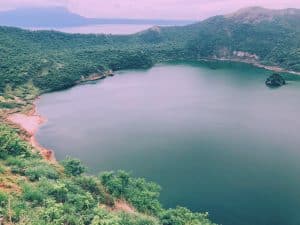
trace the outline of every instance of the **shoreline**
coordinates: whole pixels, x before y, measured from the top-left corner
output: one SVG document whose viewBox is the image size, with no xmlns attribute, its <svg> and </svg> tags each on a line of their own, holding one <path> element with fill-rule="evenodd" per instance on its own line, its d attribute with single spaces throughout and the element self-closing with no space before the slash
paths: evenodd
<svg viewBox="0 0 300 225">
<path fill-rule="evenodd" d="M 5 120 L 10 123 L 16 126 L 21 130 L 26 133 L 25 140 L 36 150 L 48 161 L 53 162 L 57 162 L 54 150 L 45 148 L 38 142 L 36 138 L 36 134 L 38 131 L 41 125 L 47 122 L 47 118 L 44 117 L 37 112 L 37 108 L 36 103 L 40 96 L 38 96 L 30 105 L 30 109 L 22 112 L 13 112 L 8 114 Z M 277 66 L 270 66 L 264 65 L 256 61 L 250 61 L 246 59 L 244 60 L 238 59 L 214 58 L 203 58 L 197 60 L 202 61 L 223 61 L 238 62 L 247 64 L 252 65 L 258 68 L 262 68 L 270 71 L 282 73 L 287 73 L 300 76 L 300 72 L 292 71 L 287 70 Z M 75 86 L 79 85 L 88 81 L 94 80 L 98 80 L 108 76 L 113 76 L 112 70 L 107 72 L 107 73 L 100 76 L 95 76 L 95 73 L 84 80 L 79 81 Z"/>
<path fill-rule="evenodd" d="M 45 123 L 48 120 L 37 112 L 37 109 L 35 101 L 39 98 L 36 98 L 32 104 L 31 109 L 26 112 L 20 112 L 9 114 L 6 120 L 11 123 L 15 125 L 19 128 L 26 133 L 25 138 L 26 141 L 36 150 L 42 155 L 42 157 L 51 162 L 56 162 L 54 151 L 50 149 L 48 149 L 44 147 L 38 142 L 36 138 L 36 134 L 38 131 L 41 125 Z"/>
<path fill-rule="evenodd" d="M 225 61 L 234 62 L 238 62 L 247 64 L 252 65 L 259 68 L 262 68 L 269 71 L 280 73 L 287 73 L 295 75 L 300 76 L 300 72 L 292 71 L 293 70 L 288 70 L 278 66 L 272 66 L 264 65 L 257 61 L 253 61 L 245 59 L 235 59 L 217 58 L 203 59 L 205 58 L 199 60 L 204 60 L 204 61 L 208 60 Z"/>
<path fill-rule="evenodd" d="M 16 127 L 23 132 L 23 137 L 33 148 L 33 152 L 39 152 L 44 159 L 48 161 L 53 163 L 57 163 L 54 150 L 45 148 L 38 142 L 36 138 L 36 134 L 38 131 L 41 125 L 47 122 L 47 118 L 44 117 L 37 112 L 36 101 L 40 98 L 39 94 L 32 102 L 28 103 L 26 107 L 22 109 L 20 107 L 18 111 L 11 111 L 7 113 L 4 117 L 4 121 L 11 125 Z M 89 81 L 95 81 L 114 76 L 113 70 L 108 70 L 103 73 L 99 74 L 92 74 L 85 78 L 78 81 L 75 86 L 86 83 Z M 25 108 L 28 107 L 28 109 Z"/>
</svg>

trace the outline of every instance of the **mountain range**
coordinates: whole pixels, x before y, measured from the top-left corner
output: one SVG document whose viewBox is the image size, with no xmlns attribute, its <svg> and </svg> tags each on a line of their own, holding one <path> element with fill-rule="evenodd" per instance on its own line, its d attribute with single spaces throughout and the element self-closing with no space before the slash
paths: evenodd
<svg viewBox="0 0 300 225">
<path fill-rule="evenodd" d="M 62 7 L 52 7 L 48 8 L 20 8 L 8 11 L 0 12 L 0 25 L 5 26 L 10 26 L 26 28 L 27 27 L 45 27 L 56 28 L 69 27 L 90 25 L 101 24 L 142 24 L 165 25 L 185 25 L 193 22 L 194 21 L 174 20 L 146 19 L 135 19 L 117 18 L 119 19 L 111 18 L 89 18 L 83 17 L 77 14 L 73 13 Z"/>
</svg>

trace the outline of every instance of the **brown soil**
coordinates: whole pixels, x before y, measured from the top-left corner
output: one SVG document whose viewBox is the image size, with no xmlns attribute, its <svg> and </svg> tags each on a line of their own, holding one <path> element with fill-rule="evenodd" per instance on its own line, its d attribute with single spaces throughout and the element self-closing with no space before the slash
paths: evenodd
<svg viewBox="0 0 300 225">
<path fill-rule="evenodd" d="M 41 154 L 47 161 L 54 162 L 56 161 L 53 150 L 47 149 L 41 146 L 37 141 L 35 137 L 36 133 L 41 125 L 47 120 L 37 113 L 35 104 L 33 104 L 31 109 L 27 111 L 20 113 L 13 113 L 8 115 L 6 119 L 6 121 L 15 125 L 19 128 L 24 132 L 24 139 L 28 141 L 33 147 L 41 153 Z"/>
</svg>

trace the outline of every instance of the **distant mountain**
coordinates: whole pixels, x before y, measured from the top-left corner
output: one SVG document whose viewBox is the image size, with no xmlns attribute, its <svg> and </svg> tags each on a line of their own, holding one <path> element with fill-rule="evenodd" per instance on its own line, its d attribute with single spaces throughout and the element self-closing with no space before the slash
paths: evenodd
<svg viewBox="0 0 300 225">
<path fill-rule="evenodd" d="M 300 21 L 300 9 L 296 9 L 292 8 L 277 10 L 268 9 L 260 7 L 247 7 L 249 8 L 245 8 L 241 9 L 234 13 L 226 15 L 225 17 L 229 19 L 234 19 L 244 23 L 259 23 L 265 21 L 271 22 L 281 18 L 281 19 L 286 18 L 284 19 L 293 18 L 298 18 Z"/>
<path fill-rule="evenodd" d="M 26 28 L 29 27 L 45 27 L 56 28 L 78 26 L 90 25 L 97 24 L 142 24 L 165 25 L 185 25 L 193 22 L 194 21 L 171 20 L 147 19 L 133 19 L 119 18 L 115 19 L 99 18 L 87 18 L 73 13 L 69 11 L 65 8 L 59 7 L 53 7 L 49 8 L 23 8 L 7 11 L 0 12 L 0 25 L 5 26 L 10 26 Z"/>
<path fill-rule="evenodd" d="M 182 49 L 185 56 L 194 59 L 223 59 L 245 61 L 255 63 L 262 63 L 267 65 L 278 66 L 291 70 L 300 71 L 300 9 L 294 9 L 272 10 L 259 7 L 249 7 L 228 15 L 212 17 L 206 20 L 190 25 L 179 27 L 159 27 L 155 29 L 150 29 L 139 34 L 142 40 L 154 43 L 162 43 L 166 42 L 179 44 Z"/>
</svg>

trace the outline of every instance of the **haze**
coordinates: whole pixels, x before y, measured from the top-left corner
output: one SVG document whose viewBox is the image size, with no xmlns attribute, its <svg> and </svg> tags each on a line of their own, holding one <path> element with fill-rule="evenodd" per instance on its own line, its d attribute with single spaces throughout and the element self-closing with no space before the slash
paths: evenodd
<svg viewBox="0 0 300 225">
<path fill-rule="evenodd" d="M 98 17 L 105 18 L 144 18 L 149 19 L 153 18 L 168 19 L 188 19 L 197 20 L 206 18 L 214 15 L 230 13 L 240 8 L 252 6 L 260 6 L 273 9 L 290 8 L 300 8 L 300 0 L 259 0 L 255 1 L 251 0 L 142 0 L 144 1 L 136 0 L 66 0 L 15 0 L 3 1 L 0 2 L 0 10 L 4 11 L 24 7 L 51 7 L 56 6 L 65 7 L 69 10 L 82 16 L 94 18 Z"/>
</svg>

